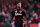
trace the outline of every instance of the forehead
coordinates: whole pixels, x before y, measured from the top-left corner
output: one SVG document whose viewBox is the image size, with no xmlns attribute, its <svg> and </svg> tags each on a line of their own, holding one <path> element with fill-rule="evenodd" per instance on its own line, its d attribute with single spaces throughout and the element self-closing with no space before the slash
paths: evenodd
<svg viewBox="0 0 40 27">
<path fill-rule="evenodd" d="M 22 3 L 17 3 L 20 4 Z"/>
</svg>

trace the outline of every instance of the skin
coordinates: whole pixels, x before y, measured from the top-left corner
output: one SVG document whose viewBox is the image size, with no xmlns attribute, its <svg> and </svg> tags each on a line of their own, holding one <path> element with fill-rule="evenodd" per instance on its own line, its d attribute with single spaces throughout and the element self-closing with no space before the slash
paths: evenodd
<svg viewBox="0 0 40 27">
<path fill-rule="evenodd" d="M 17 9 L 21 9 L 21 3 L 18 3 L 17 5 Z"/>
</svg>

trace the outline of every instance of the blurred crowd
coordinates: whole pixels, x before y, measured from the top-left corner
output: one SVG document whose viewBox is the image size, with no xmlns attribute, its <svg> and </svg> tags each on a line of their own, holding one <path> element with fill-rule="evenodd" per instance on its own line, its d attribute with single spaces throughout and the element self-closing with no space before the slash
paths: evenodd
<svg viewBox="0 0 40 27">
<path fill-rule="evenodd" d="M 39 23 L 40 21 L 40 1 L 36 0 L 26 0 L 22 1 L 24 0 L 19 0 L 19 2 L 23 3 L 22 4 L 22 8 L 25 9 L 26 14 L 26 18 L 25 19 L 27 20 L 24 20 L 24 24 L 26 25 L 30 23 Z M 10 25 L 11 23 L 11 17 L 12 19 L 11 15 L 11 11 L 12 13 L 13 9 L 16 9 L 16 4 L 18 1 L 16 0 L 15 1 L 14 3 L 14 1 L 11 3 L 8 2 L 3 4 L 4 3 L 0 3 L 0 24 L 6 24 Z"/>
</svg>

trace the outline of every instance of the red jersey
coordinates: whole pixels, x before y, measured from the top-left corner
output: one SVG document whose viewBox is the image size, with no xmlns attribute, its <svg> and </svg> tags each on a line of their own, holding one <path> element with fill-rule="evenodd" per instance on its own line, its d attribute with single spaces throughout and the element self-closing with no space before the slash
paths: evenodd
<svg viewBox="0 0 40 27">
<path fill-rule="evenodd" d="M 23 16 L 26 17 L 25 10 L 23 9 L 16 9 L 13 11 L 12 18 L 15 16 L 15 23 L 19 23 L 17 24 L 22 23 L 23 23 L 22 18 L 23 20 Z"/>
</svg>

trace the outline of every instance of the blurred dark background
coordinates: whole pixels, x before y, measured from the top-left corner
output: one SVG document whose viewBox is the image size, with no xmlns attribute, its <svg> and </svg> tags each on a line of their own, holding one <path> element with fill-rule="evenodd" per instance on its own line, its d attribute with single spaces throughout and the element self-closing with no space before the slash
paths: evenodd
<svg viewBox="0 0 40 27">
<path fill-rule="evenodd" d="M 0 27 L 3 25 L 9 25 L 7 26 L 11 25 L 12 21 L 11 11 L 12 12 L 15 8 L 16 10 L 16 6 L 17 2 L 21 2 L 22 4 L 22 8 L 25 9 L 26 14 L 26 18 L 25 19 L 27 20 L 24 20 L 24 25 L 27 26 L 29 25 L 31 27 L 30 25 L 34 26 L 31 24 L 35 24 L 33 25 L 36 26 L 34 25 L 39 26 L 40 25 L 39 22 L 40 24 L 40 0 L 0 0 L 0 24 L 1 26 Z M 38 25 L 38 24 L 39 24 L 39 25 Z"/>
</svg>

